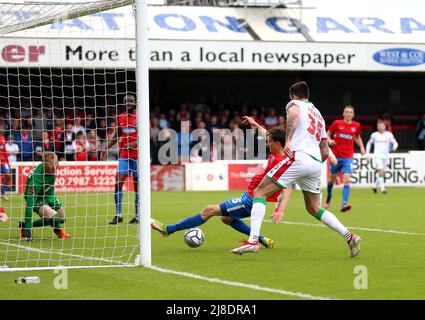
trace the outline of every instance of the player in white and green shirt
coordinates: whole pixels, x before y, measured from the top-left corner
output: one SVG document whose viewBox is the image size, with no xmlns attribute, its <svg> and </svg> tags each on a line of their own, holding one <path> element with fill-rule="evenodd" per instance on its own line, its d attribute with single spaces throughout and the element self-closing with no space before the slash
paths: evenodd
<svg viewBox="0 0 425 320">
<path fill-rule="evenodd" d="M 388 164 L 389 156 L 390 151 L 396 151 L 398 147 L 398 143 L 391 132 L 387 131 L 385 123 L 382 121 L 378 121 L 377 126 L 378 131 L 372 133 L 368 142 L 366 146 L 366 150 L 367 158 L 370 159 L 369 153 L 370 153 L 372 143 L 374 145 L 373 162 L 377 175 L 374 187 L 373 188 L 374 193 L 377 193 L 377 188 L 380 187 L 382 193 L 386 194 L 384 179 L 385 170 Z"/>
</svg>

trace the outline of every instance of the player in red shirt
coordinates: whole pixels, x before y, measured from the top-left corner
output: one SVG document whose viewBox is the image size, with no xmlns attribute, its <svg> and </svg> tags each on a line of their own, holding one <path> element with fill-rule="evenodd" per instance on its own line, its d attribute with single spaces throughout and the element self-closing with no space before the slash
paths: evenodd
<svg viewBox="0 0 425 320">
<path fill-rule="evenodd" d="M 229 225 L 234 229 L 247 235 L 250 235 L 250 226 L 245 223 L 242 219 L 251 215 L 251 210 L 253 202 L 253 192 L 266 174 L 277 164 L 285 158 L 283 151 L 283 147 L 285 142 L 285 131 L 275 128 L 268 131 L 259 126 L 263 134 L 267 132 L 267 143 L 271 153 L 267 160 L 263 169 L 259 170 L 257 174 L 252 178 L 247 191 L 239 197 L 228 199 L 220 204 L 208 205 L 199 213 L 193 216 L 187 218 L 175 224 L 165 224 L 152 219 L 151 227 L 155 230 L 159 231 L 163 236 L 167 236 L 177 231 L 183 230 L 201 225 L 214 216 L 221 216 L 222 222 Z M 281 218 L 289 199 L 292 190 L 288 188 L 283 195 L 283 198 L 278 198 L 282 191 L 279 191 L 268 198 L 267 201 L 272 202 L 278 201 L 275 208 L 275 212 L 272 218 L 275 222 L 275 215 Z M 275 247 L 275 242 L 269 238 L 260 235 L 259 240 L 261 244 L 267 248 L 271 248 Z M 253 119 L 245 116 L 245 122 L 252 124 Z M 247 118 L 251 119 L 248 122 Z"/>
<path fill-rule="evenodd" d="M 343 194 L 341 211 L 343 212 L 351 209 L 351 205 L 347 204 L 350 192 L 350 182 L 352 171 L 352 164 L 354 152 L 354 141 L 360 147 L 360 151 L 363 156 L 365 153 L 365 149 L 360 135 L 361 133 L 361 126 L 358 122 L 353 121 L 354 115 L 354 108 L 351 106 L 346 106 L 343 111 L 343 120 L 335 120 L 328 129 L 329 144 L 338 161 L 336 165 L 330 165 L 330 180 L 327 187 L 327 198 L 324 207 L 329 208 L 332 195 L 333 186 L 336 181 L 338 173 L 342 171 L 343 175 Z"/>
<path fill-rule="evenodd" d="M 2 176 L 1 196 L 3 200 L 9 201 L 9 197 L 6 194 L 11 179 L 9 162 L 8 158 L 8 154 L 6 150 L 6 141 L 4 136 L 0 134 L 0 172 Z"/>
<path fill-rule="evenodd" d="M 128 176 L 133 175 L 135 195 L 135 216 L 128 224 L 139 224 L 138 205 L 138 179 L 137 156 L 137 133 L 136 110 L 136 101 L 134 96 L 128 93 L 124 98 L 124 103 L 127 111 L 120 113 L 117 117 L 117 129 L 110 139 L 107 145 L 107 149 L 102 151 L 101 158 L 104 159 L 106 155 L 107 150 L 118 142 L 119 150 L 119 156 L 116 180 L 114 197 L 116 208 L 116 215 L 110 224 L 116 224 L 123 221 L 122 214 L 122 210 L 123 186 L 125 181 Z"/>
</svg>

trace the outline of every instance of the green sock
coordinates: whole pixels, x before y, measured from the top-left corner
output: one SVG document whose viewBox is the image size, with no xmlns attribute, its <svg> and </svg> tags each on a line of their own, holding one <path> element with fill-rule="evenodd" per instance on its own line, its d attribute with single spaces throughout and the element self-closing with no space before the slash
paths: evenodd
<svg viewBox="0 0 425 320">
<path fill-rule="evenodd" d="M 65 219 L 61 218 L 57 213 L 56 215 L 49 219 L 49 225 L 51 225 L 55 233 L 61 230 L 61 224 L 65 222 Z"/>
<path fill-rule="evenodd" d="M 39 218 L 39 219 L 34 220 L 32 224 L 32 227 L 43 227 L 49 224 L 48 219 L 43 218 Z"/>
</svg>

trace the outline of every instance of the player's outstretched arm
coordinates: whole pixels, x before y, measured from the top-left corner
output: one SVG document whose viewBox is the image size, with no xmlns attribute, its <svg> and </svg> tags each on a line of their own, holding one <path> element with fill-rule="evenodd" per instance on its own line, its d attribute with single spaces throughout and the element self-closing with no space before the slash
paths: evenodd
<svg viewBox="0 0 425 320">
<path fill-rule="evenodd" d="M 267 132 L 267 130 L 255 121 L 252 117 L 246 116 L 244 116 L 243 119 L 243 124 L 245 125 L 249 125 L 253 126 L 264 136 L 266 136 Z"/>
</svg>

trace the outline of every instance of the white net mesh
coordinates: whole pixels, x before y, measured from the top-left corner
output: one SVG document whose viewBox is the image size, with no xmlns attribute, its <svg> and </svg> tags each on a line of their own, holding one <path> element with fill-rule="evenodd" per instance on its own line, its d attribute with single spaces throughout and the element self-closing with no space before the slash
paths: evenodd
<svg viewBox="0 0 425 320">
<path fill-rule="evenodd" d="M 4 210 L 0 224 L 0 268 L 28 268 L 66 266 L 110 266 L 132 264 L 137 254 L 137 224 L 129 224 L 135 213 L 134 179 L 130 176 L 123 184 L 122 200 L 115 191 L 117 160 L 120 155 L 120 147 L 126 143 L 123 138 L 135 128 L 128 122 L 118 124 L 117 115 L 128 112 L 124 99 L 130 94 L 135 95 L 136 89 L 134 66 L 135 23 L 132 5 L 122 6 L 132 1 L 94 1 L 77 3 L 27 2 L 0 3 L 0 113 L 0 150 L 2 154 L 2 197 L 1 204 Z M 60 240 L 57 234 L 59 227 L 54 230 L 47 220 L 40 227 L 39 205 L 53 206 L 56 213 L 62 211 L 43 197 L 39 197 L 33 212 L 32 243 L 22 239 L 18 223 L 25 220 L 26 201 L 24 195 L 28 174 L 42 161 L 42 154 L 47 151 L 55 152 L 59 159 L 59 166 L 56 177 L 55 194 L 64 207 L 66 221 L 60 228 L 70 235 L 68 239 Z M 120 202 L 124 221 L 115 225 L 110 224 L 117 211 L 116 202 Z M 107 147 L 116 132 L 121 139 L 114 146 Z M 126 146 L 127 151 L 135 146 Z"/>
</svg>

